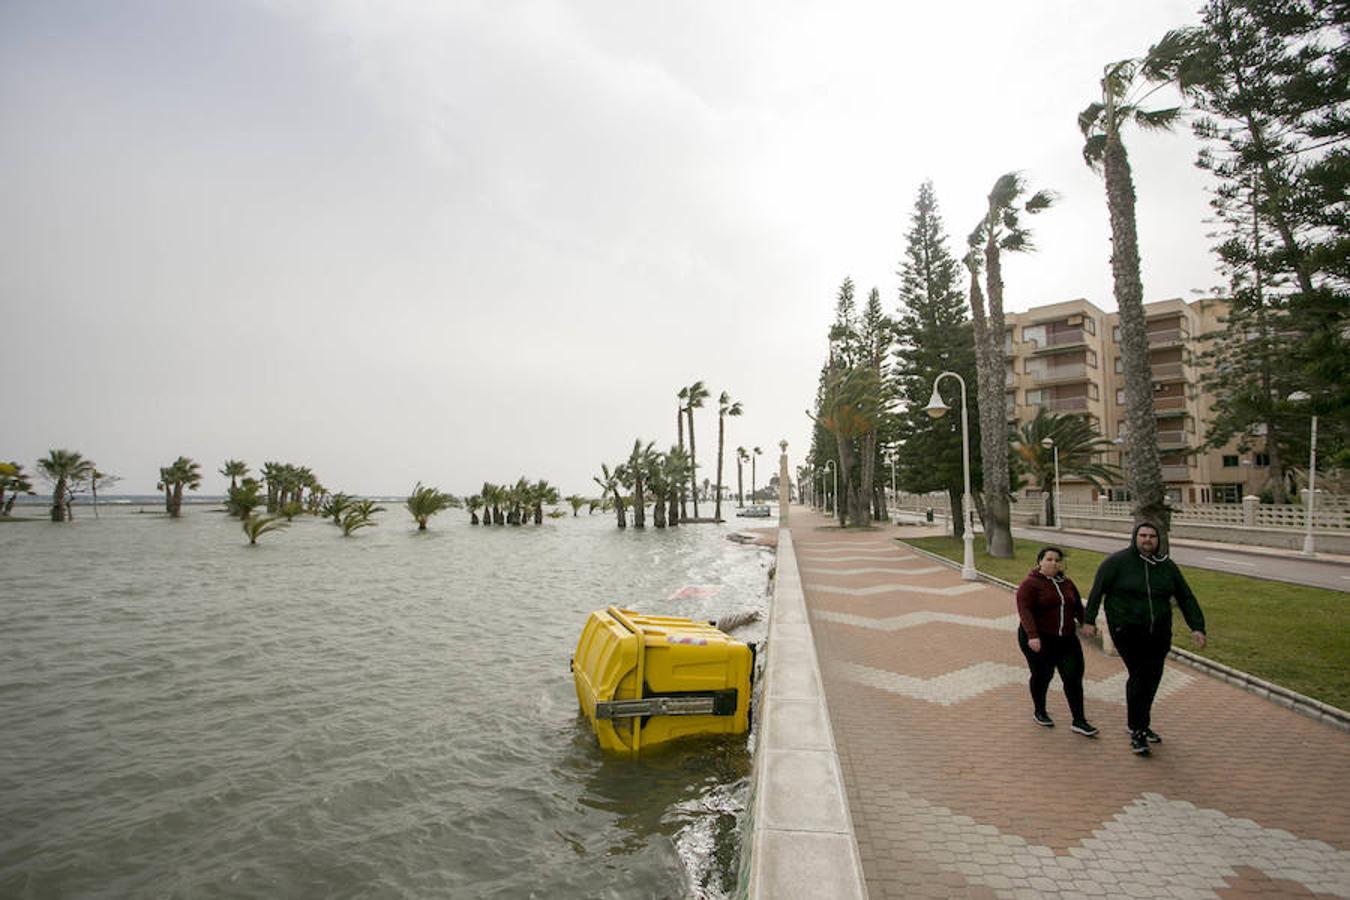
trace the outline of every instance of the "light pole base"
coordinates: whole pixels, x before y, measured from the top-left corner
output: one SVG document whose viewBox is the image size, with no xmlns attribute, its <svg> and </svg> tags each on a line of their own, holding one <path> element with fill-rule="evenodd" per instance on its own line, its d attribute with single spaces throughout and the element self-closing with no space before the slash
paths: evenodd
<svg viewBox="0 0 1350 900">
<path fill-rule="evenodd" d="M 966 581 L 974 581 L 978 580 L 978 574 L 974 564 L 974 556 L 973 537 L 968 528 L 963 538 L 964 548 L 961 578 Z"/>
<path fill-rule="evenodd" d="M 1316 556 L 1315 549 L 1314 537 L 1310 534 L 1305 536 L 1301 552 L 1301 556 L 1311 558 Z"/>
</svg>

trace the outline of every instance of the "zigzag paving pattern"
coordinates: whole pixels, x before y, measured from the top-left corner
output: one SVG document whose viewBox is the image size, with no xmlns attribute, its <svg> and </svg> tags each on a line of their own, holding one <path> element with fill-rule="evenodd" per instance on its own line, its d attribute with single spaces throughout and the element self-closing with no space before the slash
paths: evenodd
<svg viewBox="0 0 1350 900">
<path fill-rule="evenodd" d="M 795 506 L 791 524 L 833 728 L 870 897 L 1147 897 L 1212 898 L 1350 896 L 1350 736 L 1206 675 L 1169 663 L 1154 714 L 1154 727 L 1165 739 L 1146 760 L 1129 753 L 1124 726 L 1124 671 L 1119 661 L 1086 644 L 1088 716 L 1102 731 L 1096 740 L 1074 735 L 1056 678 L 1049 707 L 1059 726 L 1045 729 L 1031 723 L 1025 664 L 1015 644 L 1016 615 L 1010 593 L 991 584 L 962 582 L 955 570 L 920 563 L 909 571 L 895 571 L 915 555 L 878 532 L 842 533 L 826 519 Z M 1226 622 L 1212 621 L 1211 641 L 1223 641 Z M 1093 574 L 1070 570 L 1084 588 Z"/>
</svg>

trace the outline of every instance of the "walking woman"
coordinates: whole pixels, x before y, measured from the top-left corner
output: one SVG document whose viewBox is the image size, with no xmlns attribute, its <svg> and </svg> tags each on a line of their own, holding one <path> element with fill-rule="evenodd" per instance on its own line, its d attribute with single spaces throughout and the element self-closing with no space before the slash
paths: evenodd
<svg viewBox="0 0 1350 900">
<path fill-rule="evenodd" d="M 1019 615 L 1018 642 L 1030 669 L 1029 685 L 1033 703 L 1033 720 L 1043 727 L 1053 727 L 1054 723 L 1046 709 L 1048 688 L 1057 669 L 1072 716 L 1071 731 L 1092 738 L 1099 733 L 1085 718 L 1083 691 L 1084 655 L 1075 629 L 1084 619 L 1084 608 L 1081 596 L 1074 583 L 1063 574 L 1063 552 L 1059 548 L 1047 546 L 1038 551 L 1036 568 L 1032 569 L 1016 590 L 1016 601 Z"/>
</svg>

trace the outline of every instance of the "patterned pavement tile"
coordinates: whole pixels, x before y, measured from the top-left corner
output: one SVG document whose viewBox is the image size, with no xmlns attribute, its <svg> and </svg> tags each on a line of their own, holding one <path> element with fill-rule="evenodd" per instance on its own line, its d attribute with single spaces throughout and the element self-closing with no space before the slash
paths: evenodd
<svg viewBox="0 0 1350 900">
<path fill-rule="evenodd" d="M 1088 716 L 1102 731 L 1096 740 L 1071 734 L 1062 695 L 1052 695 L 1050 709 L 1061 725 L 1048 729 L 1031 723 L 1025 664 L 1014 642 L 1015 611 L 1008 591 L 982 583 L 963 583 L 955 571 L 897 573 L 859 570 L 908 566 L 906 548 L 878 541 L 876 533 L 821 532 L 829 523 L 798 507 L 791 520 L 832 723 L 869 891 L 873 897 L 1350 897 L 1350 736 L 1213 678 L 1170 664 L 1153 716 L 1164 741 L 1147 760 L 1130 754 L 1123 721 L 1124 672 L 1119 660 L 1086 646 Z M 956 595 L 932 592 L 951 587 L 976 588 Z M 929 589 L 927 593 L 897 590 L 892 585 Z"/>
</svg>

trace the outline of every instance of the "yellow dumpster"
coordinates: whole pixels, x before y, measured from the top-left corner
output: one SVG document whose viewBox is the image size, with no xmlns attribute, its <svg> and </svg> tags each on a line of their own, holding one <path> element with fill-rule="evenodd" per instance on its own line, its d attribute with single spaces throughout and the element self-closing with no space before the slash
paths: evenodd
<svg viewBox="0 0 1350 900">
<path fill-rule="evenodd" d="M 745 733 L 748 728 L 753 649 L 707 623 L 684 618 L 643 615 L 613 606 L 591 613 L 582 632 L 572 664 L 577 698 L 604 751 L 636 758 L 641 751 L 685 736 Z"/>
</svg>

